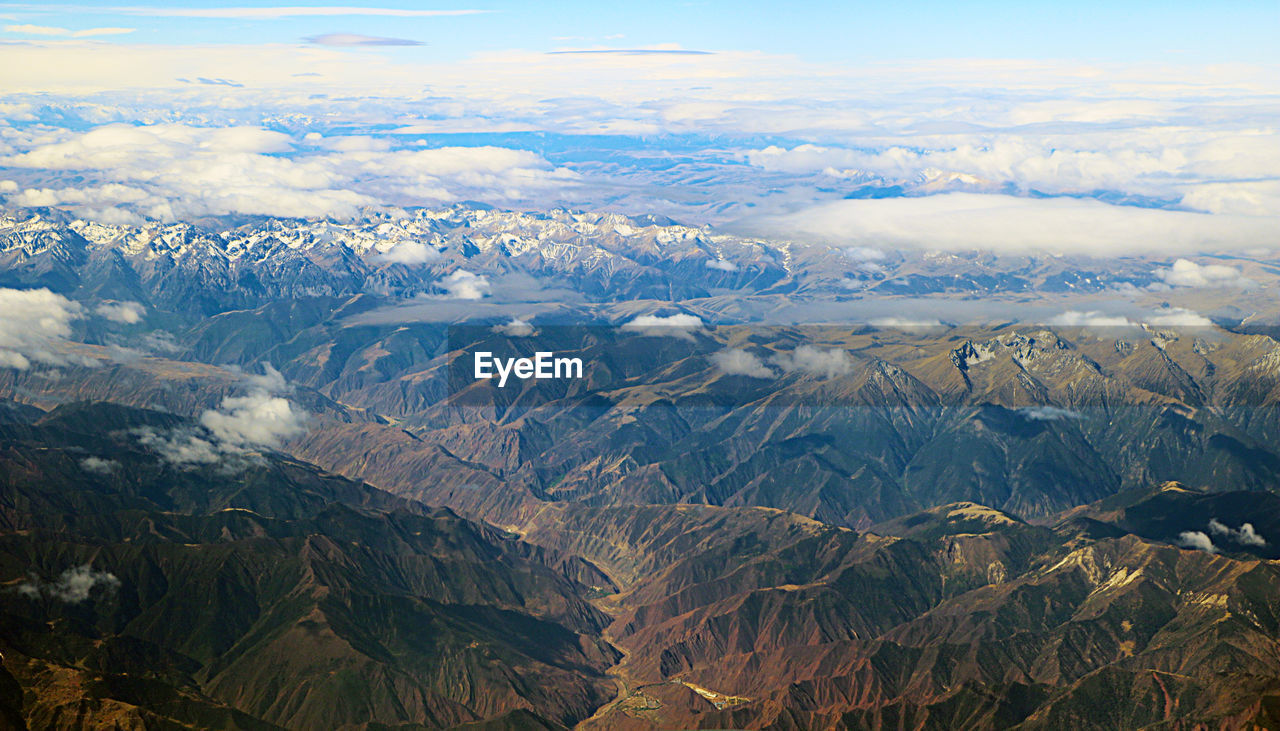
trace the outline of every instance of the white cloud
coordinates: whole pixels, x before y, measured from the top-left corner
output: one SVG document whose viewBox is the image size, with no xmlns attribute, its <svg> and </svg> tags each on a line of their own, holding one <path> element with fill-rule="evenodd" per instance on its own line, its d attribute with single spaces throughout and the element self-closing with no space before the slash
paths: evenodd
<svg viewBox="0 0 1280 731">
<path fill-rule="evenodd" d="M 708 268 L 728 272 L 736 272 L 740 268 L 732 262 L 720 259 L 708 260 L 704 263 Z"/>
<path fill-rule="evenodd" d="M 135 324 L 141 321 L 146 312 L 146 307 L 137 302 L 131 301 L 121 301 L 123 302 L 103 303 L 94 309 L 94 313 L 110 321 L 127 324 Z"/>
<path fill-rule="evenodd" d="M 94 456 L 89 456 L 80 461 L 81 468 L 87 472 L 98 474 L 109 474 L 119 468 L 120 464 L 114 460 L 107 459 Z"/>
<path fill-rule="evenodd" d="M 1157 268 L 1154 273 L 1156 277 L 1170 286 L 1196 288 L 1248 288 L 1256 285 L 1255 282 L 1245 277 L 1239 269 L 1225 265 L 1212 264 L 1202 265 L 1188 259 L 1180 258 L 1170 267 Z"/>
<path fill-rule="evenodd" d="M 944 326 L 937 318 L 923 318 L 896 316 L 886 316 L 868 320 L 868 324 L 880 328 L 906 329 L 906 330 L 939 328 Z"/>
<path fill-rule="evenodd" d="M 1182 547 L 1191 549 L 1200 550 L 1210 553 L 1217 553 L 1217 549 L 1208 535 L 1199 531 L 1184 531 L 1179 534 L 1177 544 Z"/>
<path fill-rule="evenodd" d="M 139 344 L 146 352 L 172 354 L 182 351 L 182 346 L 178 344 L 171 333 L 161 330 L 157 330 L 145 334 L 140 339 Z"/>
<path fill-rule="evenodd" d="M 1213 535 L 1227 538 L 1241 545 L 1253 547 L 1263 547 L 1267 545 L 1267 541 L 1255 531 L 1254 526 L 1250 523 L 1244 523 L 1237 529 L 1232 529 L 1214 518 L 1209 521 L 1208 528 Z"/>
<path fill-rule="evenodd" d="M 245 449 L 258 448 L 279 448 L 284 440 L 304 433 L 308 414 L 294 407 L 289 400 L 262 392 L 258 392 L 242 397 L 230 397 L 223 400 L 219 409 L 205 411 L 199 420 L 222 445 Z"/>
<path fill-rule="evenodd" d="M 392 8 L 345 6 L 294 6 L 248 7 L 181 8 L 148 6 L 134 8 L 128 7 L 114 8 L 115 12 L 156 17 L 168 17 L 266 20 L 293 17 L 325 17 L 348 16 L 397 17 L 407 18 L 416 17 L 445 17 L 481 14 L 491 11 L 474 9 L 447 9 L 423 10 Z"/>
<path fill-rule="evenodd" d="M 278 449 L 284 441 L 305 433 L 311 415 L 280 395 L 293 389 L 278 371 L 269 364 L 264 364 L 264 374 L 244 376 L 248 392 L 245 396 L 229 396 L 223 399 L 218 409 L 205 410 L 198 419 L 203 430 L 187 427 L 164 431 L 147 428 L 133 430 L 141 444 L 157 451 L 164 460 L 177 465 L 215 464 L 227 457 L 240 457 L 256 449 Z"/>
<path fill-rule="evenodd" d="M 756 235 L 823 242 L 840 242 L 862 246 L 880 244 L 927 250 L 992 250 L 997 252 L 1110 255 L 1125 253 L 1191 252 L 1256 248 L 1273 242 L 1277 219 L 1257 216 L 1219 215 L 1112 205 L 1095 200 L 1068 198 L 1026 198 L 993 194 L 951 193 L 924 197 L 833 201 L 789 214 L 762 217 L 742 222 L 737 227 Z"/>
<path fill-rule="evenodd" d="M 71 32 L 67 29 L 59 27 L 42 26 L 30 24 L 20 24 L 16 25 L 7 25 L 3 28 L 6 32 L 32 35 L 55 36 L 67 35 Z"/>
<path fill-rule="evenodd" d="M 718 369 L 729 375 L 741 375 L 765 379 L 774 378 L 778 375 L 772 370 L 757 356 L 747 351 L 740 349 L 728 349 L 712 354 L 711 359 Z"/>
<path fill-rule="evenodd" d="M 675 337 L 683 339 L 692 339 L 692 333 L 702 330 L 704 323 L 696 316 L 685 313 L 679 313 L 669 316 L 645 315 L 639 316 L 621 326 L 621 330 L 638 332 L 648 336 L 665 337 Z"/>
<path fill-rule="evenodd" d="M 25 24 L 7 25 L 3 28 L 6 32 L 31 35 L 58 37 L 81 38 L 110 35 L 120 35 L 135 32 L 135 28 L 111 27 L 101 27 L 78 30 L 74 31 L 66 28 Z"/>
<path fill-rule="evenodd" d="M 876 273 L 883 271 L 883 267 L 879 262 L 887 258 L 886 253 L 878 248 L 857 246 L 843 249 L 842 254 L 857 263 L 857 269 L 865 272 Z"/>
<path fill-rule="evenodd" d="M 282 374 L 270 363 L 263 363 L 263 374 L 248 374 L 244 376 L 245 383 L 249 386 L 251 391 L 260 391 L 274 395 L 289 394 L 293 389 Z"/>
<path fill-rule="evenodd" d="M 1096 311 L 1080 311 L 1070 310 L 1050 318 L 1046 324 L 1067 327 L 1135 327 L 1136 324 L 1126 317 L 1119 315 L 1111 315 Z"/>
<path fill-rule="evenodd" d="M 854 363 L 846 351 L 836 348 L 825 350 L 809 345 L 803 345 L 791 352 L 775 355 L 771 360 L 774 364 L 789 372 L 796 372 L 832 378 L 852 373 Z"/>
<path fill-rule="evenodd" d="M 1211 320 L 1191 310 L 1174 307 L 1151 316 L 1147 321 L 1149 325 L 1168 327 L 1209 327 L 1213 325 Z"/>
<path fill-rule="evenodd" d="M 531 336 L 534 332 L 533 326 L 528 322 L 514 316 L 511 321 L 505 324 L 497 325 L 492 328 L 494 332 L 505 335 L 509 337 L 526 337 Z"/>
<path fill-rule="evenodd" d="M 446 291 L 448 298 L 468 300 L 478 300 L 490 295 L 492 291 L 491 283 L 486 276 L 476 274 L 467 270 L 460 269 L 453 272 L 436 284 Z"/>
<path fill-rule="evenodd" d="M 219 447 L 225 451 L 261 448 L 279 448 L 284 440 L 300 435 L 305 432 L 309 414 L 293 405 L 289 400 L 278 395 L 290 392 L 292 388 L 280 372 L 269 363 L 264 365 L 264 374 L 245 377 L 250 392 L 246 396 L 224 398 L 218 410 L 207 410 L 200 416 L 200 422 L 210 433 Z"/>
<path fill-rule="evenodd" d="M 1019 410 L 1019 413 L 1034 420 L 1045 421 L 1058 421 L 1070 419 L 1080 419 L 1084 417 L 1079 413 L 1068 409 L 1045 405 L 1044 406 L 1026 407 Z"/>
<path fill-rule="evenodd" d="M 439 250 L 429 244 L 410 240 L 405 240 L 397 244 L 385 253 L 377 257 L 378 261 L 406 265 L 416 265 L 435 261 L 441 258 Z"/>
<path fill-rule="evenodd" d="M 35 599 L 41 595 L 68 603 L 81 603 L 90 597 L 95 587 L 102 587 L 105 592 L 112 592 L 120 586 L 120 580 L 112 573 L 93 570 L 88 563 L 64 571 L 54 583 L 44 583 L 34 576 L 16 587 L 16 592 Z"/>
<path fill-rule="evenodd" d="M 72 331 L 71 322 L 84 316 L 79 304 L 46 289 L 32 290 L 0 289 L 0 368 L 28 369 L 33 362 L 54 365 L 70 364 L 91 365 L 94 361 L 73 357 L 65 350 Z"/>
<path fill-rule="evenodd" d="M 64 206 L 88 218 L 100 219 L 105 209 L 118 208 L 142 217 L 167 221 L 197 216 L 239 213 L 291 217 L 352 217 L 368 206 L 456 202 L 464 198 L 502 202 L 515 201 L 576 184 L 576 173 L 553 166 L 535 153 L 499 147 L 484 147 L 393 150 L 387 140 L 359 136 L 322 138 L 322 143 L 308 149 L 286 134 L 252 126 L 198 127 L 179 124 L 107 124 L 82 133 L 61 133 L 57 141 L 42 140 L 24 151 L 0 157 L 0 166 L 37 171 L 73 171 L 85 181 L 61 187 L 29 188 L 9 197 L 12 204 L 22 206 Z M 405 242 L 384 256 L 390 261 L 417 263 L 432 257 L 427 246 Z"/>
<path fill-rule="evenodd" d="M 163 431 L 147 428 L 140 428 L 133 431 L 140 444 L 156 451 L 166 461 L 176 465 L 212 464 L 221 461 L 224 452 L 210 439 L 190 429 Z"/>
</svg>

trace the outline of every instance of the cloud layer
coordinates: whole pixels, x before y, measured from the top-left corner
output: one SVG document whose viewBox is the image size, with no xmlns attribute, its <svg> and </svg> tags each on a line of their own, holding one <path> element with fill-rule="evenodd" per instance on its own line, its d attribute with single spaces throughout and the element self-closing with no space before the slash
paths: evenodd
<svg viewBox="0 0 1280 731">
<path fill-rule="evenodd" d="M 72 332 L 72 322 L 84 316 L 80 305 L 46 289 L 30 290 L 0 289 L 0 368 L 28 369 L 34 362 L 52 365 L 66 365 L 73 362 L 83 364 L 82 360 L 69 355 L 65 347 Z"/>
<path fill-rule="evenodd" d="M 1114 205 L 1095 200 L 1070 198 L 1026 198 L 997 194 L 949 193 L 934 196 L 834 201 L 813 206 L 794 213 L 763 217 L 744 223 L 743 230 L 758 235 L 857 246 L 878 246 L 951 251 L 988 250 L 1005 253 L 1092 254 L 1189 252 L 1252 249 L 1275 244 L 1276 220 L 1267 217 L 1198 213 Z"/>
<path fill-rule="evenodd" d="M 65 206 L 83 216 L 108 222 L 150 219 L 165 221 L 235 213 L 298 217 L 352 217 L 366 207 L 386 205 L 436 205 L 468 198 L 516 202 L 545 190 L 575 185 L 576 175 L 530 152 L 491 146 L 424 149 L 393 149 L 386 141 L 358 135 L 329 138 L 317 135 L 300 139 L 259 127 L 200 127 L 176 124 L 135 125 L 109 124 L 85 132 L 55 135 L 61 139 L 36 145 L 23 152 L 0 157 L 0 166 L 21 170 L 67 173 L 87 180 L 75 185 L 27 186 L 7 197 L 16 206 Z M 428 252 L 418 249 L 415 257 L 425 260 Z M 407 249 L 403 256 L 414 260 L 415 252 Z"/>
</svg>

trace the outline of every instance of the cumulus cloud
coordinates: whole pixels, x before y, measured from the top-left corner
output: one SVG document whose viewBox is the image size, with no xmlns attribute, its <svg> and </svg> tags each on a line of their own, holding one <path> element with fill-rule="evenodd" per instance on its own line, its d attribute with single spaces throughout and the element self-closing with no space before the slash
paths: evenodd
<svg viewBox="0 0 1280 731">
<path fill-rule="evenodd" d="M 28 369 L 33 362 L 54 365 L 78 364 L 92 365 L 93 361 L 70 355 L 65 348 L 72 331 L 72 322 L 83 317 L 83 309 L 79 304 L 46 289 L 30 290 L 0 289 L 0 368 Z"/>
<path fill-rule="evenodd" d="M 532 335 L 535 331 L 533 326 L 528 322 L 517 317 L 513 317 L 510 321 L 504 324 L 497 325 L 492 328 L 493 332 L 505 335 L 509 337 L 527 337 Z"/>
<path fill-rule="evenodd" d="M 111 211 L 119 218 L 122 210 L 136 217 L 167 221 L 207 215 L 248 214 L 282 216 L 351 218 L 367 207 L 450 202 L 466 199 L 510 202 L 575 184 L 578 175 L 564 168 L 555 168 L 536 153 L 492 146 L 395 150 L 384 139 L 371 146 L 364 136 L 323 138 L 306 149 L 286 134 L 253 126 L 199 127 L 171 123 L 146 125 L 106 124 L 82 133 L 62 133 L 58 141 L 42 141 L 21 152 L 0 157 L 0 166 L 32 171 L 73 171 L 83 182 L 55 187 L 26 188 L 10 196 L 10 203 L 20 206 L 63 206 L 87 218 L 100 219 Z M 410 264 L 430 256 L 426 248 L 412 246 L 387 256 Z"/>
<path fill-rule="evenodd" d="M 119 468 L 120 464 L 113 460 L 93 456 L 89 456 L 80 461 L 81 468 L 87 472 L 98 474 L 109 474 Z"/>
<path fill-rule="evenodd" d="M 397 244 L 384 254 L 379 255 L 376 259 L 381 262 L 408 265 L 422 264 L 438 260 L 441 256 L 439 250 L 428 244 L 422 242 L 406 240 Z"/>
<path fill-rule="evenodd" d="M 1173 287 L 1206 288 L 1248 288 L 1254 286 L 1255 282 L 1245 277 L 1239 269 L 1230 266 L 1214 264 L 1203 265 L 1181 257 L 1169 267 L 1162 267 L 1155 270 L 1154 275 L 1166 284 Z"/>
<path fill-rule="evenodd" d="M 454 299 L 473 300 L 481 299 L 492 294 L 492 287 L 488 277 L 461 269 L 453 272 L 436 284 L 447 292 L 446 297 Z"/>
<path fill-rule="evenodd" d="M 180 466 L 218 463 L 225 453 L 208 435 L 189 429 L 179 429 L 162 431 L 146 427 L 141 427 L 133 431 L 139 443 L 155 451 L 167 462 Z"/>
<path fill-rule="evenodd" d="M 55 582 L 43 582 L 34 575 L 16 587 L 16 592 L 31 598 L 38 598 L 42 596 L 73 604 L 83 602 L 90 598 L 95 588 L 99 588 L 104 593 L 114 592 L 122 584 L 115 575 L 109 572 L 93 570 L 89 563 L 63 571 Z"/>
<path fill-rule="evenodd" d="M 697 316 L 685 313 L 678 313 L 670 316 L 646 315 L 639 316 L 621 326 L 621 330 L 637 332 L 650 336 L 664 336 L 685 339 L 692 339 L 692 333 L 703 330 L 704 323 Z"/>
<path fill-rule="evenodd" d="M 1256 204 L 1256 182 L 1240 185 L 1239 180 L 1275 178 L 1274 132 L 1259 130 L 1165 128 L 1154 120 L 1146 127 L 1132 124 L 1135 119 L 1159 117 L 1166 109 L 1163 103 L 1126 104 L 1113 99 L 1033 101 L 1009 111 L 987 107 L 988 123 L 1005 113 L 1004 123 L 1019 124 L 1052 121 L 1061 126 L 1041 132 L 965 133 L 921 137 L 917 140 L 856 147 L 839 147 L 804 144 L 791 148 L 776 146 L 742 152 L 746 162 L 769 172 L 896 184 L 917 192 L 932 193 L 960 190 L 998 192 L 1009 190 L 1060 195 L 1094 195 L 1101 191 L 1123 191 L 1182 202 L 1187 207 L 1212 212 L 1267 213 Z M 1105 131 L 1085 130 L 1085 126 L 1105 121 L 1113 126 Z"/>
<path fill-rule="evenodd" d="M 709 357 L 719 370 L 729 375 L 740 375 L 764 379 L 776 378 L 777 374 L 771 369 L 756 355 L 748 351 L 740 349 L 727 349 L 713 354 Z"/>
<path fill-rule="evenodd" d="M 219 410 L 205 410 L 200 419 L 201 423 L 223 447 L 230 446 L 238 449 L 261 448 L 279 448 L 284 440 L 304 433 L 307 414 L 297 408 L 287 399 L 261 392 L 242 397 L 230 397 L 223 400 Z"/>
<path fill-rule="evenodd" d="M 735 263 L 721 259 L 716 259 L 714 260 L 707 260 L 705 264 L 707 268 L 728 272 L 736 272 L 739 268 Z"/>
<path fill-rule="evenodd" d="M 242 377 L 251 390 L 255 392 L 264 392 L 271 395 L 281 395 L 290 393 L 293 389 L 282 374 L 270 363 L 263 363 L 263 374 L 246 374 Z"/>
<path fill-rule="evenodd" d="M 103 303 L 96 307 L 94 311 L 97 315 L 111 321 L 126 324 L 135 324 L 141 321 L 146 312 L 146 307 L 137 302 L 131 301 Z"/>
<path fill-rule="evenodd" d="M 1040 406 L 1026 407 L 1019 410 L 1019 413 L 1034 420 L 1045 421 L 1058 421 L 1070 419 L 1080 419 L 1084 417 L 1081 414 L 1075 411 L 1058 407 L 1046 405 Z"/>
<path fill-rule="evenodd" d="M 809 345 L 803 345 L 788 353 L 779 353 L 770 360 L 785 371 L 796 372 L 828 378 L 833 378 L 849 374 L 853 369 L 853 362 L 848 353 L 842 349 L 836 348 L 825 350 Z"/>
<path fill-rule="evenodd" d="M 1208 528 L 1213 535 L 1225 538 L 1244 546 L 1255 547 L 1263 547 L 1267 545 L 1267 541 L 1255 531 L 1254 526 L 1250 523 L 1244 523 L 1237 529 L 1233 529 L 1214 518 L 1209 521 Z"/>
<path fill-rule="evenodd" d="M 279 448 L 284 441 L 305 433 L 311 415 L 279 394 L 292 390 L 281 374 L 267 363 L 263 374 L 244 377 L 248 392 L 245 396 L 229 396 L 223 399 L 218 409 L 204 410 L 199 419 L 200 428 L 185 427 L 168 430 L 141 428 L 134 431 L 140 443 L 156 451 L 164 460 L 177 465 L 215 464 L 227 457 L 241 457 L 254 450 Z"/>
<path fill-rule="evenodd" d="M 1270 217 L 1199 213 L 1110 204 L 1091 199 L 1018 197 L 998 194 L 952 193 L 919 197 L 843 200 L 819 204 L 794 213 L 760 217 L 740 222 L 735 227 L 754 235 L 868 246 L 880 243 L 898 247 L 933 250 L 992 250 L 996 252 L 1110 255 L 1121 253 L 1191 252 L 1248 249 L 1274 242 L 1275 219 Z"/>
<path fill-rule="evenodd" d="M 309 414 L 279 395 L 292 390 L 283 375 L 270 364 L 264 364 L 264 374 L 245 377 L 250 392 L 245 396 L 224 398 L 218 410 L 207 410 L 200 416 L 200 422 L 223 450 L 233 451 L 260 448 L 279 448 L 284 440 L 297 436 L 305 432 Z"/>
<path fill-rule="evenodd" d="M 1210 553 L 1217 553 L 1217 549 L 1208 535 L 1203 532 L 1197 531 L 1184 531 L 1179 534 L 1176 544 L 1184 548 L 1200 550 Z"/>
</svg>

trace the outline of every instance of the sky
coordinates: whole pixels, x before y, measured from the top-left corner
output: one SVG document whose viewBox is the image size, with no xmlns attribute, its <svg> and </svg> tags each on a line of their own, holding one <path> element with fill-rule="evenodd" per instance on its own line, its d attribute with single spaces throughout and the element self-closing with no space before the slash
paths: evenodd
<svg viewBox="0 0 1280 731">
<path fill-rule="evenodd" d="M 9 211 L 55 206 L 104 223 L 135 225 L 230 213 L 345 218 L 376 208 L 449 205 L 471 200 L 515 208 L 567 207 L 670 215 L 684 221 L 769 236 L 921 247 L 1191 252 L 1280 250 L 1280 45 L 1280 2 L 854 2 L 462 3 L 333 3 L 199 2 L 150 4 L 128 3 L 0 3 L 0 200 Z"/>
<path fill-rule="evenodd" d="M 795 55 L 817 62 L 867 62 L 940 58 L 1006 58 L 1079 59 L 1100 62 L 1275 63 L 1278 53 L 1272 40 L 1280 23 L 1280 11 L 1274 0 L 1240 0 L 1215 3 L 1176 2 L 1023 1 L 937 2 L 819 2 L 784 4 L 760 1 L 609 3 L 562 0 L 547 3 L 487 1 L 450 4 L 387 1 L 365 6 L 356 1 L 291 5 L 269 2 L 123 3 L 0 3 L 0 14 L 10 27 L 37 26 L 83 32 L 98 28 L 131 29 L 126 42 L 158 44 L 296 43 L 334 33 L 359 34 L 423 44 L 401 52 L 402 57 L 439 61 L 457 60 L 479 51 L 676 46 L 692 50 L 745 51 Z M 30 38 L 40 34 L 6 29 L 5 38 Z"/>
</svg>

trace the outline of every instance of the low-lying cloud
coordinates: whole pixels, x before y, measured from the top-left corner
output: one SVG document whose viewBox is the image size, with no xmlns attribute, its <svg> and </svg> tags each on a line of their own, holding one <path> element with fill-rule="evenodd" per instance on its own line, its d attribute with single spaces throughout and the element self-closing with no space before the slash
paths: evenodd
<svg viewBox="0 0 1280 731">
<path fill-rule="evenodd" d="M 496 333 L 512 337 L 528 337 L 534 334 L 535 330 L 531 323 L 517 317 L 513 317 L 509 322 L 495 326 L 491 329 Z"/>
<path fill-rule="evenodd" d="M 72 322 L 85 316 L 81 305 L 47 289 L 19 290 L 0 288 L 0 368 L 29 369 L 34 362 L 49 365 L 66 365 L 70 364 L 93 365 L 92 361 L 70 355 L 66 349 L 72 330 Z"/>
<path fill-rule="evenodd" d="M 95 474 L 105 475 L 110 474 L 120 468 L 120 463 L 114 460 L 93 456 L 83 458 L 80 462 L 81 468 L 87 472 Z"/>
<path fill-rule="evenodd" d="M 1203 265 L 1185 258 L 1180 258 L 1169 267 L 1156 268 L 1154 276 L 1170 287 L 1205 288 L 1248 288 L 1256 286 L 1256 282 L 1245 277 L 1239 269 L 1231 266 L 1215 264 Z"/>
<path fill-rule="evenodd" d="M 1214 518 L 1209 521 L 1208 527 L 1210 532 L 1215 536 L 1221 537 L 1243 546 L 1254 547 L 1265 547 L 1268 543 L 1261 535 L 1257 533 L 1253 525 L 1247 522 L 1242 523 L 1240 527 L 1233 529 Z"/>
<path fill-rule="evenodd" d="M 1064 408 L 1046 405 L 1040 406 L 1028 407 L 1018 410 L 1020 414 L 1034 420 L 1045 421 L 1051 421 L 1074 420 L 1082 419 L 1083 415 L 1078 412 Z"/>
<path fill-rule="evenodd" d="M 694 315 L 683 313 L 678 313 L 669 316 L 649 315 L 639 316 L 621 326 L 622 331 L 638 332 L 644 335 L 660 337 L 675 337 L 683 339 L 692 339 L 692 333 L 701 331 L 704 326 L 703 320 Z"/>
<path fill-rule="evenodd" d="M 229 396 L 223 399 L 218 409 L 208 409 L 201 414 L 198 427 L 183 427 L 167 430 L 140 428 L 134 432 L 141 444 L 156 451 L 164 460 L 176 465 L 215 464 L 228 457 L 242 457 L 256 450 L 280 448 L 285 440 L 304 434 L 311 416 L 282 395 L 292 390 L 278 370 L 267 364 L 262 375 L 247 375 L 244 380 L 248 393 L 242 396 Z"/>
<path fill-rule="evenodd" d="M 1028 198 L 997 194 L 950 193 L 919 197 L 843 200 L 819 204 L 793 213 L 744 220 L 735 227 L 753 235 L 859 247 L 888 246 L 899 248 L 958 251 L 985 250 L 1007 253 L 1079 254 L 1108 256 L 1124 253 L 1161 253 L 1251 249 L 1274 244 L 1276 221 L 1273 217 L 1199 213 L 1108 204 L 1097 200 L 1070 198 Z"/>
<path fill-rule="evenodd" d="M 1204 551 L 1215 555 L 1218 551 L 1211 539 L 1206 533 L 1199 531 L 1184 531 L 1179 534 L 1177 541 L 1178 546 L 1185 548 Z"/>
<path fill-rule="evenodd" d="M 72 604 L 81 603 L 90 598 L 96 588 L 105 593 L 111 593 L 118 589 L 122 583 L 113 573 L 93 570 L 90 563 L 64 570 L 54 582 L 44 582 L 34 575 L 16 587 L 16 591 L 20 594 L 34 599 L 44 597 Z"/>
<path fill-rule="evenodd" d="M 142 304 L 132 301 L 102 303 L 95 308 L 94 312 L 99 316 L 111 321 L 126 324 L 135 324 L 141 321 L 145 315 L 147 309 Z"/>
<path fill-rule="evenodd" d="M 739 375 L 762 379 L 776 378 L 777 374 L 765 364 L 761 358 L 748 351 L 740 349 L 728 349 L 712 354 L 710 358 L 714 365 L 722 372 L 729 375 Z"/>
<path fill-rule="evenodd" d="M 439 260 L 442 256 L 439 250 L 430 244 L 411 240 L 406 240 L 397 244 L 386 252 L 376 257 L 377 261 L 390 264 L 417 265 Z"/>
<path fill-rule="evenodd" d="M 437 286 L 445 290 L 447 298 L 466 300 L 480 300 L 492 294 L 492 285 L 487 276 L 476 274 L 467 270 L 460 269 L 453 272 L 438 282 Z"/>
<path fill-rule="evenodd" d="M 788 353 L 778 353 L 770 361 L 786 372 L 798 372 L 803 374 L 833 378 L 849 374 L 853 371 L 853 362 L 847 351 L 838 348 L 824 349 L 809 345 L 803 345 Z"/>
</svg>

